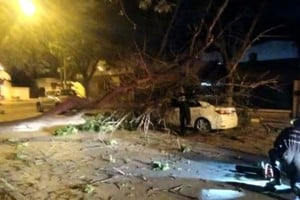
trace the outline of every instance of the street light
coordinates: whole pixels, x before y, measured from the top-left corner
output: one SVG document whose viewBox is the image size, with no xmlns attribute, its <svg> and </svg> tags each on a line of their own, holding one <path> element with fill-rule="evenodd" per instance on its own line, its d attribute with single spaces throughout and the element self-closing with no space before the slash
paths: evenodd
<svg viewBox="0 0 300 200">
<path fill-rule="evenodd" d="M 20 3 L 21 8 L 25 15 L 30 16 L 31 16 L 35 13 L 36 9 L 35 6 L 31 0 L 19 0 L 19 5 Z"/>
</svg>

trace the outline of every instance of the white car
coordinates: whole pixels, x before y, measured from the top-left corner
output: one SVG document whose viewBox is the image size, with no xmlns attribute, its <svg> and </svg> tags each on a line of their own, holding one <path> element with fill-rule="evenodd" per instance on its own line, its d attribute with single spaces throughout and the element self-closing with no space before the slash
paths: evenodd
<svg viewBox="0 0 300 200">
<path fill-rule="evenodd" d="M 72 96 L 76 95 L 73 90 L 67 89 L 63 89 L 65 90 L 54 90 L 45 92 L 45 95 L 40 97 L 38 97 L 38 100 L 36 104 L 36 108 L 38 112 L 42 112 L 46 110 L 50 109 L 54 107 L 60 103 L 64 101 L 71 96 Z"/>
<path fill-rule="evenodd" d="M 189 104 L 191 116 L 191 126 L 195 128 L 198 132 L 203 133 L 207 133 L 213 130 L 221 130 L 233 128 L 238 126 L 238 118 L 236 110 L 234 107 L 215 106 L 205 101 L 189 100 Z M 175 104 L 173 109 L 167 114 L 166 121 L 167 123 L 178 126 L 180 125 L 179 112 L 179 107 Z"/>
</svg>

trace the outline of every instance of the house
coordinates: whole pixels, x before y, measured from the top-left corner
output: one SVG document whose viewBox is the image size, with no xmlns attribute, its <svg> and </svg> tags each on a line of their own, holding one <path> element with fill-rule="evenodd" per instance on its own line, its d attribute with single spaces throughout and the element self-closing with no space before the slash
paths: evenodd
<svg viewBox="0 0 300 200">
<path fill-rule="evenodd" d="M 11 76 L 6 72 L 2 66 L 0 66 L 0 93 L 1 99 L 5 99 L 9 100 L 16 99 L 20 99 L 25 100 L 30 98 L 29 91 L 29 87 L 18 87 L 12 86 L 11 81 Z"/>
<path fill-rule="evenodd" d="M 51 77 L 43 77 L 45 78 L 40 78 L 36 79 L 36 85 L 39 91 L 39 92 L 38 96 L 42 96 L 45 95 L 45 92 L 54 90 L 59 91 L 62 89 L 71 89 L 75 92 L 77 96 L 82 97 L 86 97 L 85 90 L 85 89 L 81 83 L 77 81 L 66 81 L 65 84 L 62 84 L 62 81 L 57 78 Z"/>
<path fill-rule="evenodd" d="M 296 42 L 288 40 L 268 40 L 253 45 L 246 53 L 239 63 L 238 72 L 240 77 L 247 77 L 248 80 L 261 81 L 260 78 L 265 79 L 278 77 L 278 87 L 272 88 L 265 86 L 261 86 L 253 90 L 251 94 L 250 103 L 254 108 L 279 109 L 284 109 L 293 110 L 295 106 L 294 93 L 294 80 L 300 80 L 300 72 L 299 47 Z M 214 63 L 214 67 L 211 67 L 213 70 L 209 70 L 205 77 L 212 77 L 210 71 L 217 71 L 224 75 L 224 69 L 222 57 L 215 52 L 205 55 L 205 60 Z"/>
<path fill-rule="evenodd" d="M 57 89 L 57 85 L 62 82 L 61 81 L 61 80 L 57 78 L 49 77 L 43 77 L 45 78 L 40 78 L 36 79 L 36 85 L 38 89 L 42 89 L 44 91 L 54 90 Z"/>
<path fill-rule="evenodd" d="M 284 40 L 272 40 L 270 41 L 266 41 L 255 45 L 246 53 L 239 66 L 239 73 L 242 75 L 248 74 L 252 80 L 261 81 L 258 79 L 269 79 L 277 77 L 278 82 L 276 88 L 271 88 L 264 85 L 253 90 L 251 100 L 252 104 L 262 108 L 277 109 L 285 109 L 292 110 L 295 105 L 294 99 L 294 81 L 300 78 L 299 74 L 300 70 L 299 49 L 298 45 L 294 41 Z M 264 74 L 264 77 L 260 77 Z"/>
<path fill-rule="evenodd" d="M 272 88 L 268 85 L 263 85 L 256 88 L 252 91 L 252 95 L 250 101 L 253 106 L 258 108 L 275 109 L 292 109 L 293 105 L 293 90 L 294 80 L 297 80 L 299 77 L 299 58 L 287 58 L 285 59 L 269 60 L 249 62 L 240 63 L 239 68 L 239 73 L 241 77 L 247 76 L 247 79 L 253 82 L 259 82 L 265 80 L 277 79 L 276 87 Z"/>
<path fill-rule="evenodd" d="M 249 49 L 241 60 L 240 62 L 243 63 L 249 62 L 253 57 L 251 59 L 251 56 L 255 55 L 254 59 L 258 61 L 283 60 L 294 59 L 298 59 L 299 57 L 299 48 L 296 42 L 287 40 L 271 40 L 269 41 L 265 41 L 254 45 Z"/>
<path fill-rule="evenodd" d="M 11 97 L 11 78 L 9 74 L 6 71 L 5 72 L 3 68 L 0 68 L 0 93 L 1 99 L 6 99 Z"/>
</svg>

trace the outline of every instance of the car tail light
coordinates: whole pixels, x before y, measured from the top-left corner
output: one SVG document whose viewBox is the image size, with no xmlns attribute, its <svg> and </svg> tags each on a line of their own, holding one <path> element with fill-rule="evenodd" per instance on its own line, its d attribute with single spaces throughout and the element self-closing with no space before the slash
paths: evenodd
<svg viewBox="0 0 300 200">
<path fill-rule="evenodd" d="M 233 108 L 216 108 L 215 111 L 216 112 L 219 114 L 231 114 L 235 112 L 235 109 Z"/>
</svg>

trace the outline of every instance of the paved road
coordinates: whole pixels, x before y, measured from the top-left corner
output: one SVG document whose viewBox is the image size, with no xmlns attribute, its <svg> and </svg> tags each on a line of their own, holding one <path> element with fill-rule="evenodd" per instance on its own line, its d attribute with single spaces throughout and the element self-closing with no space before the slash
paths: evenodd
<svg viewBox="0 0 300 200">
<path fill-rule="evenodd" d="M 35 106 L 35 99 L 30 99 L 32 100 L 16 101 L 9 101 L 1 102 L 0 109 L 4 111 L 4 114 L 0 114 L 0 122 L 9 121 L 20 119 L 22 119 L 37 116 L 41 114 L 42 113 L 37 112 Z"/>
</svg>

